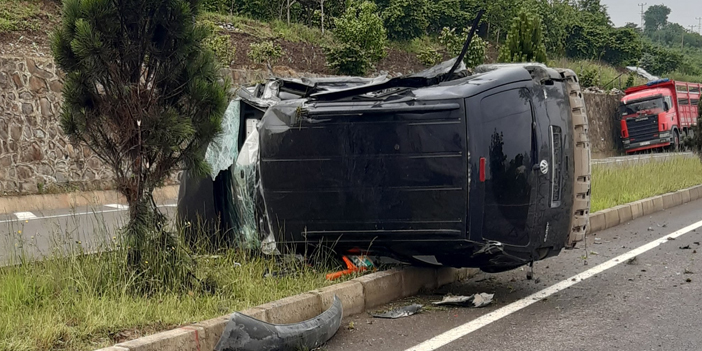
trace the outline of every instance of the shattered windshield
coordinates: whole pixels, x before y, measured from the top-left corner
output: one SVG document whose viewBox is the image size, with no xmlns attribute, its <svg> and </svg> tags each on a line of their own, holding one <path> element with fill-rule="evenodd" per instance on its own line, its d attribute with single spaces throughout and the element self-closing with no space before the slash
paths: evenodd
<svg viewBox="0 0 702 351">
<path fill-rule="evenodd" d="M 635 102 L 621 105 L 620 110 L 622 116 L 626 116 L 636 114 L 641 111 L 656 110 L 656 109 L 665 110 L 665 104 L 663 98 L 657 98 L 655 99 Z"/>
</svg>

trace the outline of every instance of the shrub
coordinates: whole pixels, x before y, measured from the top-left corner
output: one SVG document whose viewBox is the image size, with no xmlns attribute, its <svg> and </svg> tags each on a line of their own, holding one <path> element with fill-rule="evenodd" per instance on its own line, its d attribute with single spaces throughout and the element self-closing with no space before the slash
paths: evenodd
<svg viewBox="0 0 702 351">
<path fill-rule="evenodd" d="M 365 75 L 373 66 L 377 62 L 386 56 L 385 46 L 387 41 L 387 35 L 382 20 L 377 13 L 377 6 L 371 2 L 365 1 L 352 3 L 341 17 L 335 20 L 335 27 L 333 34 L 338 44 L 324 48 L 327 59 L 327 64 L 339 74 Z"/>
<path fill-rule="evenodd" d="M 439 41 L 446 49 L 449 54 L 453 57 L 458 56 L 461 51 L 469 33 L 469 29 L 464 28 L 460 36 L 455 33 L 455 29 L 451 29 L 444 27 L 439 37 Z M 473 37 L 468 50 L 464 59 L 464 63 L 469 67 L 475 67 L 485 62 L 488 43 L 477 35 Z"/>
<path fill-rule="evenodd" d="M 281 58 L 283 54 L 283 50 L 281 46 L 270 41 L 265 41 L 258 43 L 251 43 L 249 46 L 248 56 L 254 63 L 259 64 L 265 63 L 270 71 L 273 65 Z"/>
<path fill-rule="evenodd" d="M 526 11 L 522 11 L 513 19 L 511 28 L 508 34 L 507 40 L 500 53 L 499 58 L 499 62 L 546 62 L 547 58 L 545 45 L 543 39 L 543 32 L 540 17 Z"/>
<path fill-rule="evenodd" d="M 383 11 L 382 15 L 389 37 L 396 40 L 408 40 L 419 37 L 425 33 L 429 25 L 428 16 L 428 4 L 427 0 L 392 0 L 387 8 Z"/>
<path fill-rule="evenodd" d="M 233 45 L 231 41 L 231 37 L 227 35 L 219 33 L 215 24 L 208 21 L 203 21 L 203 25 L 207 26 L 210 30 L 210 34 L 207 38 L 203 40 L 203 45 L 208 48 L 214 53 L 217 60 L 221 65 L 227 67 L 231 65 L 235 57 L 236 48 Z"/>
<path fill-rule="evenodd" d="M 425 66 L 430 67 L 435 65 L 440 62 L 442 58 L 441 54 L 435 49 L 431 48 L 426 48 L 428 49 L 423 50 L 419 53 L 417 55 L 418 60 Z"/>
</svg>

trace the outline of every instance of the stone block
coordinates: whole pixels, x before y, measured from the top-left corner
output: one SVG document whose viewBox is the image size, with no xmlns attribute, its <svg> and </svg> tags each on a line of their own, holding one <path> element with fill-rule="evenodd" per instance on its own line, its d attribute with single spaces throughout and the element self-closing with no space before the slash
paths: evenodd
<svg viewBox="0 0 702 351">
<path fill-rule="evenodd" d="M 691 201 L 691 197 L 690 190 L 688 189 L 684 189 L 679 191 L 677 191 L 681 194 L 682 198 L 682 202 L 683 204 L 688 203 Z"/>
<path fill-rule="evenodd" d="M 663 209 L 669 209 L 674 207 L 675 206 L 675 197 L 673 193 L 669 193 L 661 196 L 662 197 L 663 205 Z"/>
<path fill-rule="evenodd" d="M 193 325 L 203 329 L 203 335 L 199 335 L 200 337 L 200 350 L 214 350 L 214 349 L 222 334 L 225 327 L 229 320 L 229 316 L 225 316 L 203 321 Z"/>
<path fill-rule="evenodd" d="M 604 210 L 603 210 L 605 218 L 605 225 L 606 229 L 612 228 L 615 227 L 621 223 L 620 220 L 618 211 L 615 209 L 606 209 Z"/>
<path fill-rule="evenodd" d="M 597 211 L 599 212 L 592 213 L 590 216 L 590 221 L 589 232 L 592 233 L 596 233 L 605 229 L 606 227 L 605 216 L 603 212 L 601 211 Z"/>
<path fill-rule="evenodd" d="M 631 203 L 631 205 L 632 219 L 636 219 L 644 216 L 643 205 L 643 201 L 638 201 Z"/>
<path fill-rule="evenodd" d="M 662 196 L 656 196 L 652 198 L 654 206 L 653 207 L 655 212 L 658 212 L 663 211 L 664 207 L 664 203 L 663 198 Z"/>
<path fill-rule="evenodd" d="M 437 287 L 439 287 L 447 285 L 460 280 L 461 273 L 459 269 L 447 267 L 437 268 Z"/>
<path fill-rule="evenodd" d="M 114 346 L 125 348 L 130 351 L 165 351 L 169 350 L 188 351 L 192 351 L 201 350 L 200 335 L 204 335 L 204 328 L 194 325 L 184 327 L 151 335 L 118 344 Z"/>
<path fill-rule="evenodd" d="M 402 281 L 403 277 L 401 271 L 392 269 L 394 270 L 383 271 L 371 274 L 360 277 L 353 280 L 361 283 L 364 289 L 365 307 L 366 309 L 390 302 L 401 297 L 402 297 L 403 288 Z"/>
<path fill-rule="evenodd" d="M 275 324 L 287 324 L 301 322 L 318 316 L 322 311 L 320 298 L 317 295 L 309 293 L 304 293 L 297 295 L 284 298 L 273 302 L 258 306 L 257 307 L 266 311 L 266 321 Z"/>
<path fill-rule="evenodd" d="M 349 281 L 329 286 L 321 289 L 311 291 L 309 292 L 316 295 L 320 298 L 322 310 L 323 311 L 327 310 L 333 303 L 334 296 L 337 296 L 341 300 L 343 308 L 343 313 L 344 317 L 358 314 L 365 311 L 365 303 L 363 285 L 357 281 Z"/>
<path fill-rule="evenodd" d="M 624 204 L 626 205 L 622 205 L 615 207 L 617 209 L 619 217 L 619 220 L 621 224 L 625 224 L 632 220 L 633 219 L 633 215 L 632 211 L 631 206 L 630 204 Z"/>
<path fill-rule="evenodd" d="M 405 297 L 414 295 L 423 290 L 431 290 L 437 288 L 437 271 L 435 268 L 415 267 L 408 267 L 402 270 L 403 276 L 403 291 L 402 296 Z"/>
</svg>

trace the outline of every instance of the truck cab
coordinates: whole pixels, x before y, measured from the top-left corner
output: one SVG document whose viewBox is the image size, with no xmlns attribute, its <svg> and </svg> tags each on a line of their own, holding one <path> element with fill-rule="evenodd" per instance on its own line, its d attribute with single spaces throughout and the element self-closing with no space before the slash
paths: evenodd
<svg viewBox="0 0 702 351">
<path fill-rule="evenodd" d="M 699 101 L 700 89 L 700 84 L 676 82 L 665 79 L 651 82 L 645 85 L 628 89 L 621 101 L 619 114 L 620 118 L 622 142 L 627 153 L 631 153 L 649 149 L 661 148 L 678 149 L 683 138 L 692 135 L 692 127 L 696 125 L 697 105 Z"/>
</svg>

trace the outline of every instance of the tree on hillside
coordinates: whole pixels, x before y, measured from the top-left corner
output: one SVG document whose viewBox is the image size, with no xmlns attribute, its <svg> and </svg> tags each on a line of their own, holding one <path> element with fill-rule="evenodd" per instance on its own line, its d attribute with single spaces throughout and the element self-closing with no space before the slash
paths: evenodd
<svg viewBox="0 0 702 351">
<path fill-rule="evenodd" d="M 526 11 L 522 11 L 513 19 L 511 28 L 507 37 L 507 40 L 500 52 L 499 59 L 500 62 L 546 62 L 547 59 L 545 46 L 543 40 L 542 27 L 539 17 Z"/>
<path fill-rule="evenodd" d="M 388 7 L 383 10 L 382 14 L 387 32 L 389 38 L 396 40 L 408 40 L 419 37 L 425 34 L 428 26 L 429 5 L 427 0 L 391 0 Z"/>
<path fill-rule="evenodd" d="M 335 20 L 335 28 L 333 32 L 337 44 L 333 46 L 324 48 L 327 56 L 327 64 L 338 73 L 352 75 L 365 75 L 373 66 L 377 62 L 386 56 L 385 46 L 387 41 L 387 37 L 383 22 L 377 13 L 377 7 L 374 3 L 367 1 L 353 2 L 342 16 Z"/>
<path fill-rule="evenodd" d="M 203 150 L 221 129 L 220 123 L 228 101 L 226 84 L 222 83 L 214 55 L 202 45 L 209 29 L 194 22 L 200 7 L 199 0 L 146 1 L 142 0 L 64 0 L 62 25 L 52 36 L 52 50 L 56 63 L 66 74 L 63 92 L 64 102 L 61 113 L 61 127 L 67 135 L 88 147 L 112 171 L 116 188 L 126 199 L 129 205 L 129 221 L 125 229 L 129 265 L 140 272 L 137 276 L 149 281 L 155 279 L 147 274 L 155 270 L 148 263 L 155 264 L 150 258 L 156 255 L 164 260 L 177 259 L 175 239 L 166 229 L 166 217 L 160 213 L 154 202 L 153 191 L 180 167 L 184 166 L 196 172 L 205 173 L 209 168 L 203 159 Z M 173 275 L 159 275 L 160 278 L 176 277 L 180 268 L 167 261 L 161 269 L 174 269 Z M 151 284 L 165 284 L 162 280 Z"/>
<path fill-rule="evenodd" d="M 667 25 L 668 21 L 668 17 L 671 13 L 671 9 L 664 5 L 654 5 L 649 7 L 646 11 L 644 15 L 644 28 L 645 32 L 650 33 L 654 32 L 663 28 Z"/>
<path fill-rule="evenodd" d="M 591 20 L 597 25 L 604 26 L 610 26 L 610 19 L 606 6 L 601 4 L 600 0 L 581 0 L 577 2 L 577 9 L 580 11 L 590 15 Z"/>
</svg>

